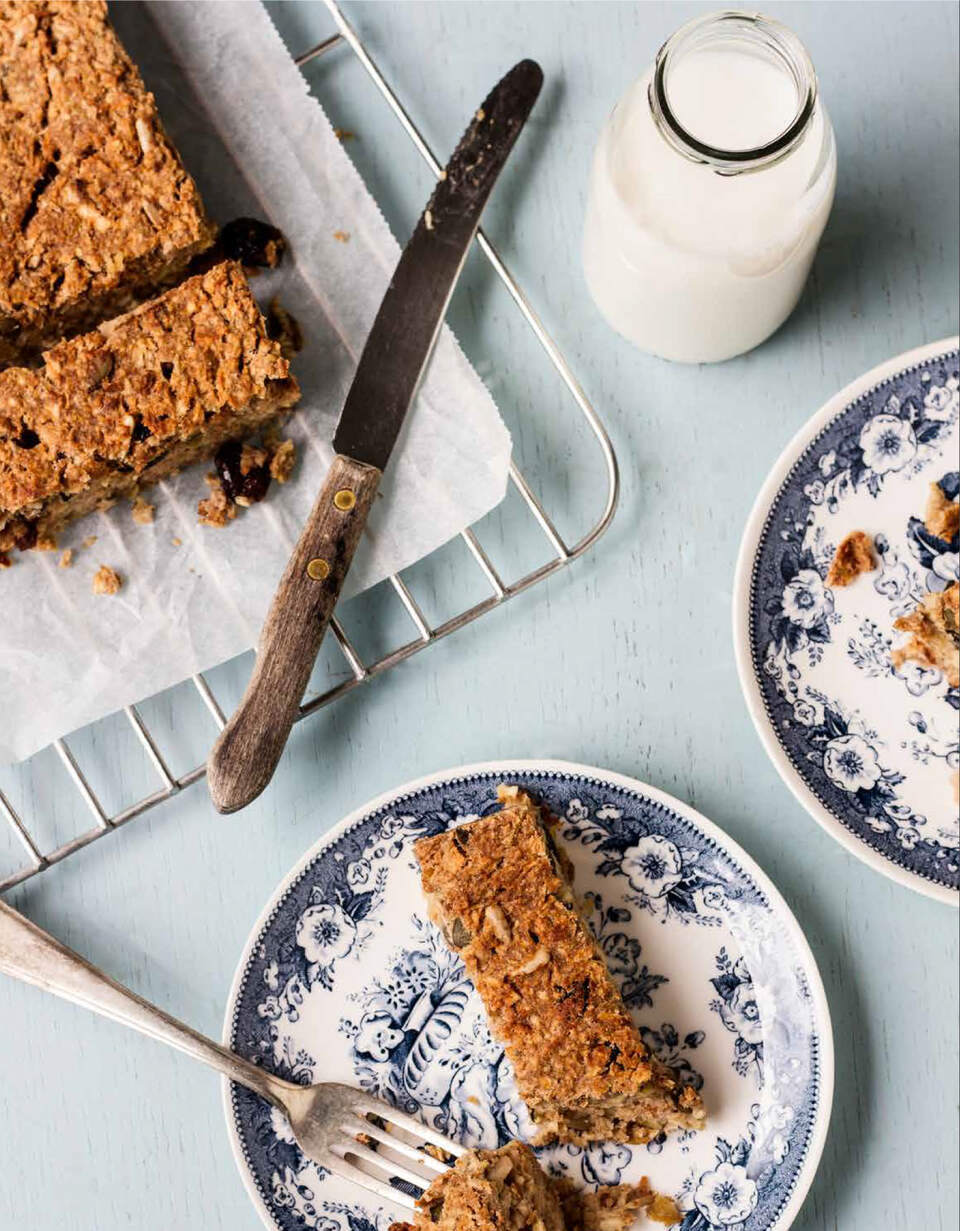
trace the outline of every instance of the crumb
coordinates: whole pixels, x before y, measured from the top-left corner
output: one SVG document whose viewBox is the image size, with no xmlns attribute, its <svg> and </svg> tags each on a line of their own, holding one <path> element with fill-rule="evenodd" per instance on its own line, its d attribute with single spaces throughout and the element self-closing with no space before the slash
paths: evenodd
<svg viewBox="0 0 960 1231">
<path fill-rule="evenodd" d="M 96 508 L 100 511 L 108 511 L 116 505 L 117 501 L 115 498 L 111 498 L 107 497 L 97 502 Z"/>
<path fill-rule="evenodd" d="M 894 629 L 912 634 L 905 646 L 893 649 L 891 658 L 895 669 L 908 660 L 942 670 L 950 687 L 960 687 L 960 583 L 955 582 L 944 591 L 928 593 L 917 605 L 914 611 L 894 621 Z"/>
<path fill-rule="evenodd" d="M 427 231 L 432 231 L 434 228 L 434 224 L 432 212 L 429 208 L 424 211 L 423 219 L 424 217 L 424 224 Z"/>
<path fill-rule="evenodd" d="M 288 361 L 303 348 L 303 336 L 301 328 L 296 318 L 278 303 L 277 297 L 270 302 L 266 316 L 266 326 L 268 336 L 279 343 L 282 354 Z"/>
<path fill-rule="evenodd" d="M 671 1197 L 661 1194 L 655 1194 L 653 1202 L 646 1211 L 647 1217 L 652 1220 L 668 1226 L 681 1222 L 683 1216 L 675 1201 Z"/>
<path fill-rule="evenodd" d="M 356 137 L 356 133 L 350 130 L 335 128 L 334 130 L 334 134 L 339 141 L 343 142 L 355 139 Z"/>
<path fill-rule="evenodd" d="M 88 548 L 94 544 L 97 540 L 98 536 L 94 535 L 90 535 L 85 538 L 82 542 L 82 547 Z"/>
<path fill-rule="evenodd" d="M 296 449 L 293 441 L 288 439 L 279 442 L 276 447 L 270 460 L 270 471 L 271 477 L 281 483 L 287 482 L 292 474 L 296 458 Z"/>
<path fill-rule="evenodd" d="M 425 1153 L 437 1160 L 448 1165 L 452 1165 L 456 1162 L 456 1157 L 442 1147 L 436 1145 L 432 1143 L 428 1142 L 422 1147 Z"/>
<path fill-rule="evenodd" d="M 101 565 L 92 578 L 92 592 L 96 595 L 114 595 L 118 593 L 123 583 L 121 576 L 114 570 L 106 565 Z"/>
<path fill-rule="evenodd" d="M 0 569 L 6 569 L 11 567 L 12 563 L 7 552 L 3 551 L 0 551 Z"/>
<path fill-rule="evenodd" d="M 827 587 L 844 587 L 850 584 L 862 573 L 874 571 L 877 565 L 870 537 L 860 530 L 854 530 L 845 537 L 837 548 L 826 579 Z"/>
<path fill-rule="evenodd" d="M 924 523 L 927 530 L 938 538 L 949 541 L 960 532 L 960 502 L 949 500 L 938 483 L 934 482 L 930 486 L 929 494 L 924 517 Z"/>
<path fill-rule="evenodd" d="M 626 1231 L 635 1223 L 638 1213 L 642 1212 L 647 1219 L 669 1225 L 681 1222 L 683 1217 L 674 1200 L 653 1190 L 646 1176 L 634 1184 L 604 1185 L 594 1190 L 583 1190 L 567 1177 L 552 1179 L 551 1183 L 560 1203 L 567 1231 Z"/>
<path fill-rule="evenodd" d="M 40 551 L 51 552 L 57 550 L 57 544 L 55 539 L 50 536 L 39 536 L 35 544 L 35 548 Z"/>
<path fill-rule="evenodd" d="M 266 449 L 244 443 L 241 450 L 240 459 L 240 473 L 245 476 L 254 469 L 263 467 L 269 459 L 269 455 Z"/>
<path fill-rule="evenodd" d="M 475 114 L 475 117 L 478 122 L 482 122 L 485 118 L 485 112 L 483 108 L 479 108 Z"/>
<path fill-rule="evenodd" d="M 144 525 L 153 523 L 155 516 L 155 510 L 154 506 L 139 496 L 133 502 L 131 511 L 133 519 L 137 524 Z"/>
<path fill-rule="evenodd" d="M 214 475 L 214 483 L 210 484 L 210 476 L 206 476 L 206 480 L 212 489 L 210 496 L 199 501 L 197 509 L 199 524 L 215 527 L 222 527 L 227 525 L 229 521 L 236 517 L 236 507 L 223 491 Z"/>
<path fill-rule="evenodd" d="M 338 241 L 345 244 L 350 241 L 350 233 L 339 229 L 333 232 L 333 237 Z"/>
<path fill-rule="evenodd" d="M 172 546 L 178 547 L 182 545 L 182 540 L 178 537 L 174 536 L 171 540 Z"/>
<path fill-rule="evenodd" d="M 72 564 L 73 556 L 73 550 L 68 548 L 62 552 L 58 563 L 58 566 L 63 569 L 69 568 Z"/>
</svg>

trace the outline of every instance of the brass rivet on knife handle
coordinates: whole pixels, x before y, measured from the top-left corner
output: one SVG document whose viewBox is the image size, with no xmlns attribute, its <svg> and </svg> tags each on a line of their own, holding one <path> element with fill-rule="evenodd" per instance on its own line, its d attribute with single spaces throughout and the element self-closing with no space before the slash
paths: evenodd
<svg viewBox="0 0 960 1231">
<path fill-rule="evenodd" d="M 218 739 L 208 759 L 208 783 L 213 803 L 219 812 L 233 812 L 246 805 L 262 791 L 271 778 L 297 715 L 317 654 L 378 489 L 381 474 L 378 469 L 337 454 L 278 587 L 260 637 L 255 668 L 242 701 Z M 347 490 L 354 494 L 354 504 L 348 511 L 336 508 L 336 493 Z"/>
<path fill-rule="evenodd" d="M 306 568 L 307 575 L 313 580 L 318 581 L 326 580 L 330 573 L 330 567 L 326 560 L 316 557 L 309 561 Z"/>
<path fill-rule="evenodd" d="M 350 489 L 339 489 L 334 496 L 334 504 L 337 509 L 343 512 L 348 512 L 353 508 L 356 502 L 356 494 Z"/>
</svg>

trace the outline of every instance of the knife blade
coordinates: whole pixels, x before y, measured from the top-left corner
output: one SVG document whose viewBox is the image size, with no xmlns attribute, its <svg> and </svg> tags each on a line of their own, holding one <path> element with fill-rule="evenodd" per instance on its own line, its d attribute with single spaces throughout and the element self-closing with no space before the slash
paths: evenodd
<svg viewBox="0 0 960 1231">
<path fill-rule="evenodd" d="M 367 340 L 334 437 L 335 451 L 383 470 L 430 355 L 489 193 L 530 111 L 542 85 L 542 73 L 537 63 L 526 59 L 510 69 L 478 109 L 446 167 L 402 255 Z"/>
<path fill-rule="evenodd" d="M 544 76 L 535 61 L 525 60 L 512 67 L 478 108 L 437 184 L 400 259 L 365 344 L 334 437 L 335 458 L 278 587 L 260 635 L 256 663 L 243 698 L 214 745 L 207 762 L 207 781 L 214 806 L 222 813 L 235 812 L 253 800 L 270 781 L 298 712 L 300 702 L 386 466 L 435 344 L 449 302 L 491 190 L 539 94 Z"/>
</svg>

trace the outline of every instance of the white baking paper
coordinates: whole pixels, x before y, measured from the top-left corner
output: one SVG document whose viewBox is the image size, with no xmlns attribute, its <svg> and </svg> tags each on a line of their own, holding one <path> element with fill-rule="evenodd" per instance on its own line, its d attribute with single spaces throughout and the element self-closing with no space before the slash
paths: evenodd
<svg viewBox="0 0 960 1231">
<path fill-rule="evenodd" d="M 23 759 L 51 740 L 254 646 L 270 598 L 332 456 L 329 440 L 365 338 L 400 253 L 398 245 L 261 4 L 179 2 L 111 5 L 113 22 L 158 100 L 163 118 L 217 221 L 248 215 L 269 219 L 283 230 L 292 248 L 283 267 L 253 280 L 262 304 L 276 293 L 302 325 L 307 345 L 293 366 L 303 388 L 303 401 L 287 432 L 298 444 L 296 477 L 222 530 L 197 525 L 196 502 L 205 494 L 200 467 L 154 489 L 155 524 L 134 525 L 127 504 L 80 521 L 60 542 L 76 549 L 72 568 L 59 569 L 57 553 L 25 553 L 1 576 L 0 759 Z M 450 334 L 444 331 L 388 472 L 345 591 L 354 594 L 426 555 L 495 506 L 504 496 L 511 443 L 493 402 Z M 102 562 L 125 578 L 117 597 L 93 596 L 90 578 Z"/>
</svg>

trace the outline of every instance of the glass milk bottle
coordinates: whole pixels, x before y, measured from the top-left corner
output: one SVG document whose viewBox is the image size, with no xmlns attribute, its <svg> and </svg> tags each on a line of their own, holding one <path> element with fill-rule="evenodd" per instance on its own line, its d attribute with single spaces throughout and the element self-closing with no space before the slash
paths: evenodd
<svg viewBox="0 0 960 1231">
<path fill-rule="evenodd" d="M 660 49 L 654 67 L 625 92 L 603 129 L 594 158 L 585 224 L 583 254 L 586 280 L 596 304 L 613 327 L 643 350 L 680 362 L 720 362 L 755 347 L 778 328 L 797 304 L 832 205 L 836 179 L 836 149 L 830 121 L 819 97 L 815 72 L 804 47 L 790 30 L 768 17 L 721 11 L 698 18 L 681 27 Z"/>
</svg>

